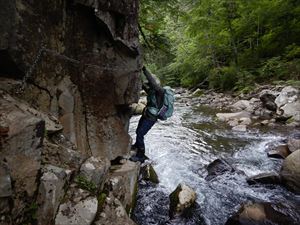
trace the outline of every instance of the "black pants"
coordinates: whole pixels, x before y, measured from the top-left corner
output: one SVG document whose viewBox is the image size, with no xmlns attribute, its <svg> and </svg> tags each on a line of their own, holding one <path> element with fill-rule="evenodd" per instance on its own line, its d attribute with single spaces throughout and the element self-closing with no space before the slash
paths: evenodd
<svg viewBox="0 0 300 225">
<path fill-rule="evenodd" d="M 138 126 L 136 130 L 136 141 L 134 145 L 137 149 L 142 151 L 144 152 L 145 150 L 144 137 L 156 122 L 156 121 L 151 120 L 146 118 L 147 117 L 142 116 L 139 121 Z"/>
</svg>

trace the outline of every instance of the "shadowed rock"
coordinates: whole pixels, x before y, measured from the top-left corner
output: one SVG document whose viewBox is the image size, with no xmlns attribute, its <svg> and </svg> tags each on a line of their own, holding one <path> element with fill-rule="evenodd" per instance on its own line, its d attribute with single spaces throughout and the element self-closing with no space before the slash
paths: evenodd
<svg viewBox="0 0 300 225">
<path fill-rule="evenodd" d="M 275 103 L 276 96 L 273 95 L 268 93 L 266 93 L 260 96 L 260 100 L 262 101 L 264 107 L 269 110 L 272 111 L 276 112 L 277 108 L 277 105 Z"/>
<path fill-rule="evenodd" d="M 291 135 L 288 139 L 288 147 L 291 152 L 293 152 L 299 149 L 300 149 L 300 133 L 298 133 Z"/>
<path fill-rule="evenodd" d="M 280 184 L 281 182 L 280 176 L 276 173 L 275 172 L 271 172 L 269 173 L 264 173 L 260 174 L 247 178 L 247 183 L 251 185 L 259 183 L 264 184 Z"/>
<path fill-rule="evenodd" d="M 281 145 L 274 147 L 274 148 L 267 152 L 268 157 L 275 158 L 280 158 L 284 159 L 285 158 L 291 153 L 287 145 Z"/>
<path fill-rule="evenodd" d="M 159 182 L 158 176 L 157 175 L 152 165 L 151 164 L 148 164 L 144 165 L 141 169 L 141 175 L 143 180 L 150 181 L 150 182 L 158 184 Z"/>
<path fill-rule="evenodd" d="M 229 165 L 226 161 L 219 159 L 217 159 L 215 160 L 207 166 L 208 175 L 207 176 L 205 179 L 208 180 L 210 180 L 219 175 L 221 175 L 227 172 L 233 172 L 235 171 L 233 167 Z"/>
<path fill-rule="evenodd" d="M 298 218 L 293 218 L 293 215 L 290 214 L 290 209 L 280 204 L 262 203 L 247 203 L 242 206 L 235 215 L 228 219 L 225 225 L 263 225 L 267 224 L 278 225 L 286 225 L 284 224 L 293 225 L 298 225 Z"/>
</svg>

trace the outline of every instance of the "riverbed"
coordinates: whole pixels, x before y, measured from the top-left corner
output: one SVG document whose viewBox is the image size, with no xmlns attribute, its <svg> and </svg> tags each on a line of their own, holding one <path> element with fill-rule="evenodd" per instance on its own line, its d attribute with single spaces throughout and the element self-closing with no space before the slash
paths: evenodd
<svg viewBox="0 0 300 225">
<path fill-rule="evenodd" d="M 211 108 L 202 106 L 194 107 L 186 102 L 177 100 L 173 117 L 167 120 L 156 123 L 146 136 L 145 142 L 146 146 L 146 153 L 158 175 L 160 182 L 157 186 L 145 181 L 140 181 L 138 194 L 137 205 L 133 213 L 133 219 L 140 225 L 160 224 L 215 225 L 224 225 L 229 217 L 240 208 L 241 204 L 251 201 L 281 203 L 291 210 L 296 220 L 300 218 L 297 208 L 300 208 L 300 198 L 282 187 L 277 185 L 255 185 L 251 186 L 246 182 L 246 178 L 264 172 L 279 171 L 282 163 L 281 159 L 268 158 L 266 151 L 268 145 L 283 142 L 286 136 L 295 131 L 291 130 L 261 129 L 254 128 L 244 132 L 235 132 L 227 125 L 215 119 L 216 110 Z M 170 220 L 168 215 L 169 203 L 168 195 L 176 188 L 179 183 L 185 183 L 194 189 L 197 194 L 197 205 L 190 215 Z M 216 159 L 224 159 L 239 172 L 222 174 L 209 181 L 205 179 L 207 175 L 206 166 Z M 132 117 L 129 134 L 135 139 L 135 130 L 140 116 Z"/>
</svg>

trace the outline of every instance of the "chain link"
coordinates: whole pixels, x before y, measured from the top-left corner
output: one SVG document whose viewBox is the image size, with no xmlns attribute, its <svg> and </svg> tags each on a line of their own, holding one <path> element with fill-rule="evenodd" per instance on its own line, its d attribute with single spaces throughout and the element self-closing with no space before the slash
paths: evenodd
<svg viewBox="0 0 300 225">
<path fill-rule="evenodd" d="M 79 64 L 81 64 L 88 67 L 92 67 L 97 68 L 102 70 L 119 71 L 129 71 L 125 69 L 127 68 L 120 68 L 118 69 L 110 67 L 105 66 L 101 66 L 93 64 L 85 64 L 80 61 L 69 57 L 65 55 L 60 54 L 57 52 L 53 50 L 45 48 L 45 44 L 41 44 L 41 46 L 39 50 L 35 59 L 32 64 L 28 70 L 25 74 L 22 80 L 21 87 L 19 91 L 20 93 L 24 91 L 26 87 L 27 81 L 32 75 L 33 72 L 35 68 L 45 53 L 48 53 L 57 57 L 68 61 L 72 63 Z M 139 72 L 140 70 L 141 69 L 137 69 L 132 71 L 130 72 Z"/>
<path fill-rule="evenodd" d="M 31 76 L 34 70 L 41 58 L 45 49 L 43 44 L 41 44 L 41 46 L 39 50 L 35 59 L 32 64 L 28 70 L 25 74 L 22 80 L 20 91 L 21 92 L 23 92 L 24 91 L 26 87 L 27 81 Z"/>
</svg>

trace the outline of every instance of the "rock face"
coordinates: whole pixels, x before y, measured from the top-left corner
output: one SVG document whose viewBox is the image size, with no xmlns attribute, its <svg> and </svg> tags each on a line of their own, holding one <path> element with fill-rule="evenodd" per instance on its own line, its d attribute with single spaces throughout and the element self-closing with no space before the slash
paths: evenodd
<svg viewBox="0 0 300 225">
<path fill-rule="evenodd" d="M 299 168 L 300 162 L 300 149 L 296 151 L 295 151 L 286 158 L 283 163 L 280 174 L 284 184 L 286 185 L 286 187 L 297 194 L 300 194 L 300 166 Z"/>
<path fill-rule="evenodd" d="M 109 180 L 110 161 L 128 154 L 130 147 L 130 139 L 128 131 L 131 104 L 137 102 L 140 88 L 139 76 L 141 65 L 138 35 L 138 0 L 109 1 L 103 0 L 86 1 L 80 0 L 71 1 L 53 0 L 40 1 L 36 0 L 28 1 L 23 0 L 9 1 L 0 0 L 0 94 L 0 213 L 1 225 L 9 225 L 11 220 L 16 224 L 91 224 L 100 212 L 98 208 L 98 195 Z M 130 195 L 126 195 L 126 200 L 120 199 L 123 208 L 127 208 L 134 197 L 134 189 L 139 169 L 135 164 L 118 176 L 124 177 L 119 184 L 125 190 L 131 190 Z M 112 205 L 111 220 L 116 215 L 118 206 Z M 84 177 L 79 184 L 75 182 L 77 177 Z"/>
<path fill-rule="evenodd" d="M 37 184 L 38 173 L 41 166 L 41 154 L 45 128 L 45 121 L 37 117 L 26 110 L 20 109 L 16 100 L 7 95 L 1 95 L 0 102 L 1 122 L 0 127 L 1 131 L 0 142 L 1 151 L 0 158 L 0 172 L 3 183 L 1 182 L 0 196 L 0 201 L 2 201 L 1 197 L 11 197 L 14 204 L 13 212 L 22 211 L 24 208 L 25 201 L 31 201 L 38 187 Z M 15 185 L 12 191 L 12 183 Z"/>
<path fill-rule="evenodd" d="M 100 0 L 94 1 L 76 1 L 69 3 L 59 0 L 45 2 L 35 1 L 30 2 L 19 0 L 14 2 L 0 1 L 1 20 L 6 22 L 1 26 L 0 43 L 0 56 L 1 60 L 0 71 L 1 76 L 16 78 L 21 78 L 30 67 L 35 59 L 43 43 L 46 49 L 43 53 L 28 81 L 28 85 L 23 96 L 29 103 L 33 103 L 40 109 L 58 116 L 64 127 L 64 135 L 78 147 L 80 152 L 88 153 L 92 152 L 94 156 L 108 157 L 113 159 L 120 155 L 125 154 L 128 149 L 129 137 L 127 133 L 128 119 L 123 107 L 137 101 L 139 68 L 140 68 L 137 18 L 138 2 L 134 0 L 108 2 Z M 49 5 L 46 9 L 45 4 Z"/>
</svg>

